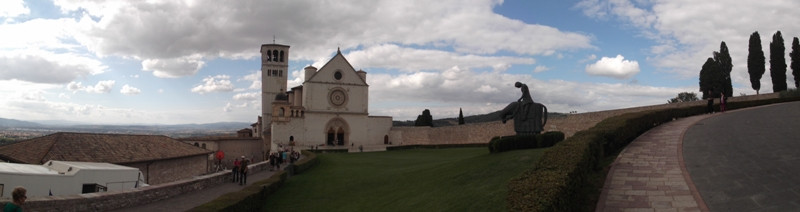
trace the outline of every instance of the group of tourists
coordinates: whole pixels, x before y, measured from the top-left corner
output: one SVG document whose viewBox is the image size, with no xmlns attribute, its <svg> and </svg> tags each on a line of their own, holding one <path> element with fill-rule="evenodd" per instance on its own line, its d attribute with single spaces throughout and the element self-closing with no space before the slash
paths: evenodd
<svg viewBox="0 0 800 212">
<path fill-rule="evenodd" d="M 238 157 L 234 162 L 234 166 L 232 171 L 233 175 L 233 182 L 235 183 L 239 182 L 239 185 L 246 185 L 246 182 L 248 170 L 248 165 L 250 165 L 250 160 L 245 157 L 246 156 L 241 156 L 241 161 Z"/>
<path fill-rule="evenodd" d="M 281 165 L 287 162 L 292 163 L 300 159 L 300 153 L 296 151 L 290 150 L 284 150 L 286 149 L 270 154 L 269 159 L 270 167 L 270 171 L 279 170 Z"/>
<path fill-rule="evenodd" d="M 710 94 L 714 94 L 714 90 L 713 89 L 711 90 L 706 92 L 705 94 L 707 102 L 707 113 L 713 113 L 715 112 L 713 107 L 714 101 L 714 97 Z M 723 91 L 721 94 L 720 92 L 720 106 L 719 111 L 721 112 L 725 112 L 727 99 Z"/>
</svg>

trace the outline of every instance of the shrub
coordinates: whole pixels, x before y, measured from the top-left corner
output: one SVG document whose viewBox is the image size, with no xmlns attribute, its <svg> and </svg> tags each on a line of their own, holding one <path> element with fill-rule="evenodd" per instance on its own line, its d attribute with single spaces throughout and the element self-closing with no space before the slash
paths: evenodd
<svg viewBox="0 0 800 212">
<path fill-rule="evenodd" d="M 523 149 L 540 148 L 553 146 L 556 143 L 563 140 L 565 136 L 563 132 L 553 131 L 537 135 L 520 135 L 510 136 L 494 137 L 489 143 L 488 148 L 491 153 L 496 153 L 514 150 Z"/>
</svg>

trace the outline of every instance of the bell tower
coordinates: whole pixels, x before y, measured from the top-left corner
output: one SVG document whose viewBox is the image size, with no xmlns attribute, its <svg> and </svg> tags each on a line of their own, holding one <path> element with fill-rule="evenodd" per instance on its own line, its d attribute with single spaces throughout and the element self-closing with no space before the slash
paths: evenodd
<svg viewBox="0 0 800 212">
<path fill-rule="evenodd" d="M 262 57 L 261 69 L 262 73 L 261 77 L 262 81 L 261 95 L 262 99 L 262 133 L 267 134 L 271 134 L 272 111 L 272 104 L 278 94 L 283 94 L 287 92 L 289 50 L 290 46 L 278 44 L 262 44 L 260 52 Z M 269 142 L 268 138 L 264 136 L 265 142 Z"/>
</svg>

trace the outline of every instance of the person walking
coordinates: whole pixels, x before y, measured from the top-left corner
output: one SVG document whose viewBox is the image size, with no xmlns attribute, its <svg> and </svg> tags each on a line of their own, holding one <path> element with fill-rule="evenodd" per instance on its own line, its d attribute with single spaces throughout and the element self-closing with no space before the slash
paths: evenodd
<svg viewBox="0 0 800 212">
<path fill-rule="evenodd" d="M 240 168 L 239 167 L 240 173 L 240 177 L 239 184 L 242 185 L 246 185 L 247 174 L 248 170 L 248 166 L 250 162 L 245 156 L 241 156 L 242 158 Z"/>
<path fill-rule="evenodd" d="M 22 206 L 26 200 L 27 198 L 26 193 L 26 189 L 22 187 L 16 187 L 12 192 L 12 202 L 6 203 L 6 204 L 3 211 L 6 212 L 22 212 Z"/>
<path fill-rule="evenodd" d="M 241 163 L 239 159 L 237 157 L 233 163 L 234 166 L 232 171 L 233 177 L 233 181 L 234 183 L 238 182 L 239 178 L 240 167 Z"/>
<path fill-rule="evenodd" d="M 721 93 L 720 104 L 720 112 L 725 112 L 726 108 L 726 97 L 724 93 L 725 92 Z"/>
</svg>

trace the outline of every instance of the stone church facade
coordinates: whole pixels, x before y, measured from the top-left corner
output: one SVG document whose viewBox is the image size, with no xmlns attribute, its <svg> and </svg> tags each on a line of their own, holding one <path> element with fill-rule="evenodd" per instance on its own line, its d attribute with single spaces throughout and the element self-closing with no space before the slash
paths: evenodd
<svg viewBox="0 0 800 212">
<path fill-rule="evenodd" d="M 339 146 L 371 146 L 388 144 L 392 125 L 392 116 L 368 116 L 369 104 L 368 100 L 369 86 L 366 82 L 367 73 L 362 70 L 356 71 L 340 51 L 321 68 L 310 66 L 304 68 L 305 78 L 303 84 L 287 90 L 289 46 L 277 44 L 265 44 L 261 46 L 262 60 L 262 118 L 262 128 L 266 149 L 278 145 L 288 145 L 303 148 L 314 146 L 334 147 Z"/>
</svg>

